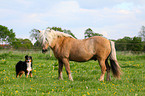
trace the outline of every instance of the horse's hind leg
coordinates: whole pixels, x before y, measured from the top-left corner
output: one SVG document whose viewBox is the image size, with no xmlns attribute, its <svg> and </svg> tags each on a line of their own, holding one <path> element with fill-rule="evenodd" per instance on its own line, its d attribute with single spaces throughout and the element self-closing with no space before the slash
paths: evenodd
<svg viewBox="0 0 145 96">
<path fill-rule="evenodd" d="M 110 67 L 108 61 L 108 59 L 106 59 L 105 63 L 107 68 L 106 72 L 107 70 L 107 76 L 106 80 L 109 81 L 111 80 L 110 73 Z"/>
<path fill-rule="evenodd" d="M 101 59 L 98 59 L 100 67 L 101 67 L 101 75 L 99 81 L 104 81 L 104 77 L 106 70 L 105 60 Z"/>
<path fill-rule="evenodd" d="M 58 74 L 59 74 L 58 78 L 59 80 L 63 80 L 62 72 L 63 66 L 63 62 L 59 60 L 59 65 Z"/>
<path fill-rule="evenodd" d="M 68 75 L 69 80 L 73 81 L 73 79 L 71 75 L 70 67 L 68 59 L 65 58 L 62 60 L 65 66 L 66 70 L 66 71 Z"/>
</svg>

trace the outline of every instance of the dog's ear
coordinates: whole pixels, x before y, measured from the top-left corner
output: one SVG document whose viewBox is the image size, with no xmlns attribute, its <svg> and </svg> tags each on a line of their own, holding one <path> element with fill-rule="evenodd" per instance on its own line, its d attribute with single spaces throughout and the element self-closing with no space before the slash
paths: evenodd
<svg viewBox="0 0 145 96">
<path fill-rule="evenodd" d="M 30 59 L 32 59 L 32 56 L 30 56 Z"/>
<path fill-rule="evenodd" d="M 26 55 L 25 58 L 26 60 L 28 57 L 28 55 Z"/>
</svg>

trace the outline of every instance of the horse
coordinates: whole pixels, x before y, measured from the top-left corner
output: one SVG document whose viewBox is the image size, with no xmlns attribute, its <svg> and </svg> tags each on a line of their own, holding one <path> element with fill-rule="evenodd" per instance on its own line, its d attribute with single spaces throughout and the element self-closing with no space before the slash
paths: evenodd
<svg viewBox="0 0 145 96">
<path fill-rule="evenodd" d="M 76 39 L 71 36 L 71 35 L 61 32 L 52 30 L 53 29 L 45 29 L 47 30 L 40 31 L 38 38 L 38 39 L 42 46 L 42 53 L 45 53 L 49 47 L 51 48 L 54 54 L 54 55 L 57 59 L 59 64 L 58 73 L 58 78 L 59 80 L 63 80 L 62 72 L 63 66 L 64 64 L 69 80 L 73 81 L 72 75 L 71 74 L 69 61 L 85 62 L 91 60 L 98 60 L 101 70 L 101 75 L 99 79 L 99 81 L 104 81 L 104 77 L 106 70 L 107 72 L 107 76 L 106 80 L 108 81 L 111 80 L 110 75 L 110 71 L 111 69 L 114 76 L 114 77 L 119 78 L 120 78 L 121 73 L 120 71 L 120 67 L 117 61 L 116 54 L 115 43 L 103 37 L 99 36 L 95 36 L 85 39 Z M 108 59 L 110 59 L 110 64 L 109 66 Z"/>
</svg>

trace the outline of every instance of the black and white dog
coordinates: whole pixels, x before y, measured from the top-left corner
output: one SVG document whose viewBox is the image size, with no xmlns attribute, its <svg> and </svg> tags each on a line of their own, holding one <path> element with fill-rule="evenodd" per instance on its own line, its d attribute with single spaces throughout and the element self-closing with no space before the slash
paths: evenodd
<svg viewBox="0 0 145 96">
<path fill-rule="evenodd" d="M 26 78 L 27 78 L 29 74 L 31 78 L 32 76 L 32 57 L 27 55 L 25 57 L 25 61 L 20 61 L 16 64 L 15 69 L 16 67 L 16 77 L 20 76 L 20 77 L 25 73 Z"/>
</svg>

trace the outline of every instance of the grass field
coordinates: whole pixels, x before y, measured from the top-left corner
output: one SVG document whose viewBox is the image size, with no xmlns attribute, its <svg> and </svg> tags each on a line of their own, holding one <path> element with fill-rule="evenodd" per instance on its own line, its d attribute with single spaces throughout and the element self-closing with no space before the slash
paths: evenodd
<svg viewBox="0 0 145 96">
<path fill-rule="evenodd" d="M 0 51 L 0 96 L 27 96 L 25 95 L 32 96 L 65 96 L 115 96 L 113 95 L 120 96 L 143 96 L 145 93 L 145 54 L 140 54 L 136 55 L 130 54 L 123 54 L 119 52 L 117 54 L 118 61 L 121 67 L 123 73 L 120 80 L 115 79 L 111 73 L 111 81 L 106 81 L 106 80 L 102 82 L 98 81 L 101 71 L 99 65 L 97 61 L 81 62 L 83 63 L 74 62 L 70 62 L 70 65 L 72 74 L 74 81 L 69 81 L 66 74 L 65 69 L 64 67 L 63 70 L 63 74 L 64 80 L 58 80 L 58 63 L 56 59 L 52 56 L 51 59 L 48 54 L 43 54 L 40 52 L 23 52 L 13 51 L 15 52 L 9 51 Z M 21 78 L 16 78 L 15 74 L 15 67 L 16 63 L 20 60 L 24 60 L 24 56 L 28 54 L 32 56 L 33 58 L 33 78 L 25 78 L 24 74 Z"/>
</svg>

